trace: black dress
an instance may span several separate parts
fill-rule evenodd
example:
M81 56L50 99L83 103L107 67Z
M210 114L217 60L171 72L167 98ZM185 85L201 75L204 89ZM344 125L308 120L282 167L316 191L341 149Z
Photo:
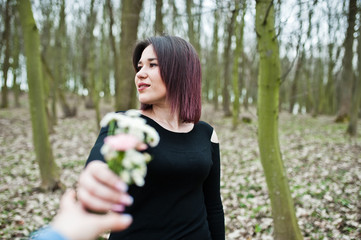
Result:
M176 240L180 239L193 240L225 239L223 206L220 195L220 162L219 145L210 141L213 129L210 125L201 121L194 125L193 129L187 133L178 133L167 130L150 118L143 115L141 116L146 119L147 123L158 131L160 138L158 146L146 150L154 157L147 167L148 168L144 186L131 185L128 192L134 199L134 204L125 211L133 216L133 222L129 228L123 231L111 233L109 239L134 240ZM107 134L107 129L103 127L86 163L95 160L105 160L99 151Z

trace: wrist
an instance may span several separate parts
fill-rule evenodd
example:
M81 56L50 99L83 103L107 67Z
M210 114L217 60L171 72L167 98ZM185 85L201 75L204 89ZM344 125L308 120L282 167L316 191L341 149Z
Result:
M50 239L55 240L70 240L60 232L55 229L51 226L46 226L32 233L30 237L30 240L46 240Z

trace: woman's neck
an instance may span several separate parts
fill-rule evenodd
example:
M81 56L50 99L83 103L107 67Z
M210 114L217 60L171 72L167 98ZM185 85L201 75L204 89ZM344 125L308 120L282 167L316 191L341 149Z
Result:
M142 115L143 114L149 117L155 121L160 125L166 129L176 132L188 132L192 129L194 124L192 123L184 123L179 117L179 111L172 112L170 107L161 107L154 105L151 109L142 111Z

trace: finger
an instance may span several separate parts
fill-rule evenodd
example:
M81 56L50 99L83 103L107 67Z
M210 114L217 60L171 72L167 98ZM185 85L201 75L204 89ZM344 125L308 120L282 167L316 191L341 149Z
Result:
M135 148L139 151L143 151L147 149L148 147L148 145L144 143L142 143L138 144L139 145Z
M98 161L94 161L88 165L89 170L90 174L100 182L105 185L117 190L120 191L126 192L128 189L127 185L114 173L112 172L104 162Z
M79 200L85 208L93 211L100 212L106 212L112 209L112 207L114 204L108 201L106 201L100 198L98 198L90 194L88 191L83 188L79 188L77 194Z
M68 190L63 194L63 195L60 202L60 208L67 208L74 205L76 202L76 194L74 190L72 189Z
M109 185L105 185L96 178L89 174L84 174L84 176L80 179L79 183L79 188L88 192L88 194L92 195L93 197L101 199L101 200L109 202L113 204L122 204L127 205L127 206L132 204L133 200L128 194L118 190L119 189L110 188ZM82 197L80 201L83 201Z

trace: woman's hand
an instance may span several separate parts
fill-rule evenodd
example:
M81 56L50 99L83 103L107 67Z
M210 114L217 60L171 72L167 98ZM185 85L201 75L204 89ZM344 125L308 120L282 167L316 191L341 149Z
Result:
M80 175L78 189L78 193L77 197L84 207L92 211L99 212L106 212L110 210L118 212L122 212L125 206L128 206L132 204L133 200L126 192L128 188L126 184L115 174L111 171L105 163L100 161L93 161L87 165L87 166Z
M85 240L94 239L104 232L109 230L116 231L120 231L126 229L131 224L132 220L131 216L124 214L120 214L112 212L109 212L105 214L96 214L88 212L80 203L76 201L75 192L74 190L70 190L63 195L60 205L60 210L51 223L52 228L68 239L73 240Z

